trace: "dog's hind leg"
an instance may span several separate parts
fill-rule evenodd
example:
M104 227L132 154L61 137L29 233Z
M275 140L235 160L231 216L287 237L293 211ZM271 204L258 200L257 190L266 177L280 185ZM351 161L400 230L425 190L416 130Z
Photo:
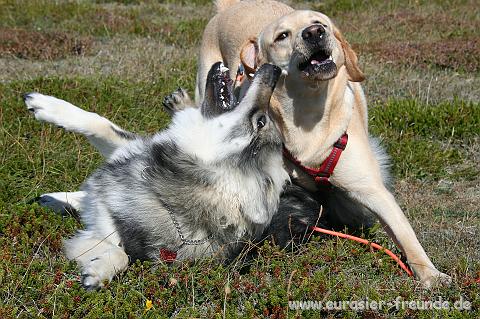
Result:
M86 192L82 191L77 191L75 192L62 192L50 193L44 194L35 199L41 206L47 207L55 211L55 212L62 213L67 211L71 212L78 211L82 211L81 203L83 199L86 195Z
M170 94L165 97L162 103L166 112L173 116L174 113L189 107L194 107L194 104L186 91L182 88L179 88Z
M106 158L110 157L117 148L123 146L136 137L134 133L128 132L122 129L105 118L95 113L85 111L63 100L50 96L43 95L38 93L30 93L23 96L29 111L33 112L37 120L44 121L63 128L67 130L85 135L93 146Z
M103 282L106 280L110 281L117 274L123 271L128 267L129 259L124 250L119 246L113 243L107 238L101 238L90 231L82 231L72 238L65 241L64 247L67 258L75 260L80 264L82 275L82 284L87 289L95 289L103 286Z

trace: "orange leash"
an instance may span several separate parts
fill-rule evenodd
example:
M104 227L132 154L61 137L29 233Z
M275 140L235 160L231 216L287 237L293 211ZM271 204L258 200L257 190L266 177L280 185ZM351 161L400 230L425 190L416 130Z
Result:
M369 246L375 249L384 251L388 255L410 276L414 276L412 270L400 260L400 258L391 251L375 243L369 241L365 239L350 235L321 228L313 226L309 228L314 231L335 236L346 239L349 239Z

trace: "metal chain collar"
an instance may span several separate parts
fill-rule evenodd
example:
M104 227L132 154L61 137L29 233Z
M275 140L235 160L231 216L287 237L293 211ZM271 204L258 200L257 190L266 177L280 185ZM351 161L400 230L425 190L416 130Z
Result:
M214 236L210 235L203 239L197 240L190 240L185 238L181 230L181 228L174 215L170 209L167 205L165 205L174 225L181 240L184 245L200 245L205 243L213 237Z
M159 199L162 204L163 204L170 216L172 220L174 226L182 242L182 245L201 245L205 243L209 240L213 238L213 235L210 235L203 239L197 240L192 240L186 239L181 230L181 229L180 225L176 219L172 209L161 199ZM145 177L146 170L151 167L150 166L146 166L141 172L141 177L146 180L147 180L146 175Z

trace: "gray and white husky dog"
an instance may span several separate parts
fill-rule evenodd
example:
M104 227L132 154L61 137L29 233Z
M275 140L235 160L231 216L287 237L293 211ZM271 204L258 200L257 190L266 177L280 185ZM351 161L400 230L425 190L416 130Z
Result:
M72 238L65 241L65 252L68 258L77 261L81 267L83 286L94 289L128 267L129 259L159 259L162 250L177 260L192 259L209 255L227 259L244 240L260 237L269 225L278 206L281 192L289 177L283 167L280 135L268 112L269 100L280 74L279 67L266 64L260 68L245 98L237 105L232 97L232 82L229 78L227 69L219 62L211 67L206 86L206 97L202 106L175 112L171 124L164 130L152 136L142 137L126 131L99 115L85 111L63 100L37 93L31 93L24 96L27 107L38 119L84 135L106 157L106 163L94 172L86 181L79 192L46 194L39 200L48 206L48 202L71 206L80 212L85 229L80 231Z

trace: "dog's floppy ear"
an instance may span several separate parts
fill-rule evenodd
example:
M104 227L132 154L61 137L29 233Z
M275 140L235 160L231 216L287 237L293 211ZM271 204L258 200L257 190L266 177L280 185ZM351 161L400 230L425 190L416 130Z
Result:
M347 41L336 27L334 27L334 36L340 41L345 58L345 65L349 76L349 80L353 82L361 82L366 79L358 64L358 59L356 54L351 47Z
M244 67L247 75L254 74L258 66L258 58L259 50L258 45L257 38L250 38L242 47L240 53L240 60Z

